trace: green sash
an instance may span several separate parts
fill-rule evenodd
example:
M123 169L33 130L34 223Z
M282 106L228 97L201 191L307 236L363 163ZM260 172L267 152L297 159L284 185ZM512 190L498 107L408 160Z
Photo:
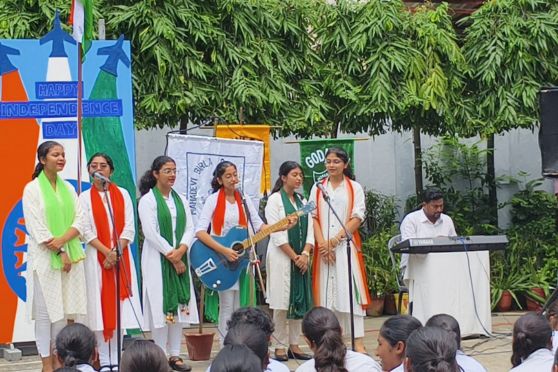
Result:
M178 309L178 304L188 304L190 299L190 288L189 265L187 259L187 254L183 255L182 260L186 266L186 271L183 275L178 275L172 263L161 253L161 262L163 281L163 312L168 315L177 313ZM170 191L177 210L175 236L173 240L172 218L168 207L161 193L156 186L152 189L157 205L157 216L160 234L168 243L176 249L178 248L186 227L186 215L184 205L178 194L173 190ZM176 244L172 243L176 240Z
M39 185L44 203L47 226L51 234L55 237L59 237L65 234L67 230L71 228L75 218L75 201L68 187L61 177L57 176L56 183L56 189L55 191L43 171L39 174L38 179ZM85 254L78 238L77 237L70 240L64 247L69 258L72 263L79 262L85 258ZM61 258L56 252L51 251L51 267L55 270L60 270L63 266Z
M307 271L302 275L299 268L291 261L289 308L287 316L290 319L302 319L305 314L313 307L313 302L311 288L311 275L310 264ZM290 245L298 256L300 255L304 248L307 236L308 220L308 215L300 216L298 223L288 231L288 240ZM286 215L294 213L304 205L300 197L296 192L294 195L297 209L294 208L286 192L281 188L281 196Z

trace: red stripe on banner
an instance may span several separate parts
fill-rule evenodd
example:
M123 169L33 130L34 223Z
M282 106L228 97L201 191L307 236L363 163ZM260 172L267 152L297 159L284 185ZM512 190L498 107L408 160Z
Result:
M0 184L1 201L0 206L0 245L3 240L2 232L10 212L21 198L24 187L31 179L31 175L34 169L36 148L39 136L39 125L35 119L5 119L0 121L0 147L12 160L9 181ZM3 270L0 276L0 291L2 299L2 306L0 306L0 317L2 324L0 328L0 343L10 343L12 340L17 309L17 297L10 287ZM2 82L2 90L1 95L2 101L28 101L28 97L24 87L18 70L14 70L1 76ZM3 268L2 255L0 255L0 268ZM1 246L3 250L14 248ZM18 259L17 265L21 264Z

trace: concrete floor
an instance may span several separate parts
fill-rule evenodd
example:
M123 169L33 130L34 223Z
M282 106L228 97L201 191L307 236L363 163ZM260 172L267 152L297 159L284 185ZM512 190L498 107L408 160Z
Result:
M511 355L511 332L514 321L523 313L513 312L515 313L493 313L492 318L493 329L492 330L494 337L488 338L479 338L462 341L462 348L465 353L472 356L482 363L488 371L495 372L501 372L508 371L511 367L510 359ZM37 372L41 371L41 365L38 356L28 356L17 362L8 362L4 359L0 359L0 371L16 371ZM365 321L365 344L369 353L375 358L375 349L377 345L377 338L379 329L387 317L368 318ZM193 372L204 372L209 365L209 361L187 361L193 368ZM298 366L296 361L290 360L287 365L293 372ZM218 350L218 343L216 337L213 346L212 356L213 358ZM216 332L216 328L212 325L205 328L208 332ZM185 358L187 358L186 347L184 342L182 348ZM186 333L196 332L196 329L187 329ZM308 351L308 348L304 344L303 350Z

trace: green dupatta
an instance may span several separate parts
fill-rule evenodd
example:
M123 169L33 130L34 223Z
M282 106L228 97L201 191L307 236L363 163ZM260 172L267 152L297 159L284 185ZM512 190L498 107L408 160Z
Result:
M179 304L188 304L190 299L190 288L189 265L187 259L187 254L183 255L182 260L186 266L186 273L178 275L173 265L165 256L161 254L161 262L163 281L163 310L165 314L169 315L177 313ZM152 189L157 205L157 218L159 226L160 235L172 246L176 249L178 248L186 227L186 214L184 205L177 192L171 189L171 195L174 201L177 211L175 235L173 239L172 218L168 207L161 193L156 186Z

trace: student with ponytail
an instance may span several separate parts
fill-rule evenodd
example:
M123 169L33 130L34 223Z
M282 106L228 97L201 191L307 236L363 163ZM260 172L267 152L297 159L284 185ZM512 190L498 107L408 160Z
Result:
M552 347L552 330L548 322L543 315L531 312L525 314L518 318L513 327L512 344L512 354L511 361L513 368L509 372L551 371L553 367L554 361L554 356L551 351Z
M363 341L364 333L364 317L366 313L366 308L371 302L361 248L361 242L358 229L364 219L365 209L365 199L362 186L355 181L350 166L350 160L346 152L340 148L332 147L327 150L325 163L328 176L320 181L330 198L330 202L353 239L351 246L352 278L348 279L347 238L344 228L335 217L324 197L322 190L314 186L310 193L309 200L316 202L316 208L313 213L316 246L313 257L313 269L312 283L315 306L324 306L334 311L344 330L350 330L350 303L348 285L350 279L353 284L353 296L355 351L366 352Z
M238 258L238 254L233 250L222 245L212 238L211 235L220 236L226 235L232 227L241 226L258 231L266 226L259 216L257 211L249 199L246 199L251 219L251 223L247 220L247 216L243 206L240 193L235 189L239 181L236 165L228 161L221 161L215 168L211 185L213 189L213 194L209 195L205 202L196 227L196 237L207 246L226 257L228 261L235 262ZM227 290L219 291L219 319L218 328L221 346L227 331L227 322L234 311L242 306L249 306L251 297L250 292L255 290L254 283L245 270L237 283Z
M406 348L405 371L408 372L460 372L456 359L457 344L454 337L447 331L439 327L432 327L428 326L419 328L412 332L408 338Z
M304 360L309 360L311 356L302 352L297 344L301 334L301 320L306 312L313 307L311 285L310 254L314 244L313 221L306 216L301 216L297 225L287 231L278 232L271 234L266 257L267 283L267 301L273 312L273 320L275 324L275 336L277 343L275 350L275 359L282 361L287 361L289 357ZM279 176L266 205L265 213L268 223L272 224L295 212L305 204L306 200L299 194L295 190L301 187L303 180L303 174L301 166L295 161L286 161L279 167ZM284 348L288 343L288 352Z
M85 268L88 299L87 325L94 331L99 349L101 372L117 366L117 310L115 298L116 294L116 248L118 239L122 250L120 261L120 287L121 325L122 329L135 329L143 327L143 322L137 317L141 317L138 284L134 262L129 246L133 242L135 235L134 209L129 192L113 183L105 184L97 178L93 178L93 174L97 173L109 179L114 171L114 165L110 156L103 153L96 153L88 160L87 169L93 180L92 187L79 196L80 204L85 216L83 239L86 244ZM106 187L116 226L113 226L105 196Z
M344 344L340 325L334 313L329 309L322 307L315 307L304 316L302 323L302 331L306 341L314 354L314 358L306 362L296 369L297 372L380 372L381 368L378 363L368 356L363 354L347 350Z
M96 347L96 339L94 334L89 328L82 324L78 323L72 323L63 328L56 338L56 354L59 362L65 367L73 367L82 372L92 372L96 371L92 366L96 361L98 357L98 353Z
M145 239L143 244L142 257L144 324L146 328L150 329L155 343L164 350L169 357L169 366L176 371L188 371L192 368L186 365L179 356L183 326L199 322L194 289L187 259L187 252L192 243L194 232L193 222L187 200L172 189L176 180L177 172L175 160L167 156L159 156L153 162L151 167L140 180L139 188L142 194L138 208L139 216Z
M37 165L31 181L25 187L22 200L26 228L29 235L27 257L27 288L29 313L35 321L35 333L37 348L42 360L43 372L52 372L54 360L50 351L56 336L65 325L68 319L73 319L77 316L86 314L87 308L85 279L83 261L85 256L78 237L83 231L83 217L76 193L72 185L62 179L57 173L63 170L66 163L64 148L58 142L46 141L37 148Z

